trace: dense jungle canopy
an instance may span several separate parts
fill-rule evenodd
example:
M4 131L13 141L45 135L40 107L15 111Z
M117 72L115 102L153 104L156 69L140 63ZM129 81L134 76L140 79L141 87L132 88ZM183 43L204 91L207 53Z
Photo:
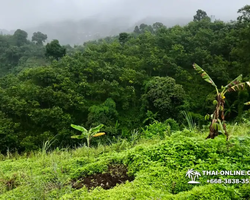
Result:
M99 138L95 141L107 142L115 137L130 137L130 131L148 124L151 118L162 122L169 119L182 125L184 117L182 111L190 112L197 125L201 126L205 123L204 116L208 113L212 113L214 109L213 101L215 97L214 88L205 82L197 75L192 66L194 62L200 65L208 73L218 86L225 85L240 74L244 75L242 80L250 80L250 5L239 10L239 17L232 22L225 22L218 20L211 20L205 11L198 10L193 21L184 26L165 27L163 23L157 22L152 25L143 24L136 26L133 33L121 33L117 36L86 42L82 45L72 47L60 45L60 41L56 40L46 44L47 37L46 33L37 32L33 34L32 41L28 40L28 34L23 30L17 29L13 35L0 35L0 151L4 153L8 150L13 151L25 151L36 150L47 140L55 139L53 145L62 147L78 145L79 141L70 138L77 133L69 125L76 124L89 128L101 124L105 125L104 129L107 137ZM245 89L240 92L227 94L225 112L226 121L239 120L245 110L250 109L243 103L250 100L249 90Z

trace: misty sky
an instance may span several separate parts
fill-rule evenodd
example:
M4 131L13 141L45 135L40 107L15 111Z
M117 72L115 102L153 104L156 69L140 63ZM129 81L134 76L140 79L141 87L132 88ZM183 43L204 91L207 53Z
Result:
M70 19L79 20L88 17L95 17L99 19L107 19L125 16L131 16L132 21L136 21L149 16L164 17L169 17L173 19L178 18L187 18L191 20L197 9L205 10L209 16L214 15L216 19L226 20L235 19L238 15L237 10L247 4L250 4L249 0L0 0L0 29L9 29L26 28L40 25L41 23L59 21Z

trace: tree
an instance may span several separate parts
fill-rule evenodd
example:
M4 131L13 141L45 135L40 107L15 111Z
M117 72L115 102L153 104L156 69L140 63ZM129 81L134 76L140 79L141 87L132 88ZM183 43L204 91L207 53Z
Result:
M250 5L247 5L242 8L238 10L238 14L239 12L240 14L242 15L237 18L237 19L240 23L245 22L250 22Z
M135 26L134 30L134 34L135 33L139 34L140 32L140 30L138 26Z
M50 56L56 59L57 60L62 57L66 55L66 48L61 46L62 45L60 45L58 40L53 40L52 42L47 44L46 46L46 50L45 55L46 57L50 57Z
M145 86L145 93L142 98L143 100L146 104L147 110L149 110L153 112L154 113L158 112L162 120L166 119L170 117L176 116L178 112L178 106L182 105L185 98L185 92L181 85L177 84L176 85L175 79L174 79L170 77L159 77L157 76L148 81Z
M100 124L111 125L113 120L114 122L118 115L118 113L116 109L116 103L110 98L108 98L105 102L100 105L94 105L89 108L88 120L87 124L93 125L94 124Z
M156 31L163 27L165 27L162 23L158 22L157 22L153 24L153 30Z
M124 32L122 33L120 33L119 36L119 41L122 45L123 44L128 40L129 34Z
M237 37L237 43L234 44L234 48L232 50L231 55L239 60L238 63L240 63L239 68L238 66L239 73L243 74L244 76L248 76L250 73L250 59L249 55L250 51L250 39L249 41L250 35L250 6L245 6L245 7L239 10L238 12L243 13L242 15L238 17L238 23L236 23L235 34L236 39ZM231 46L233 46L232 43Z
M216 107L212 115L211 116L211 123L209 128L210 132L207 138L206 139L210 138L213 139L217 136L219 135L218 129L219 125L223 131L224 129L224 133L226 136L228 141L228 133L226 129L225 118L224 109L225 99L225 95L227 92L236 91L242 89L244 89L245 85L248 85L250 88L250 81L246 82L241 82L242 80L242 75L240 75L224 87L222 85L222 90L220 93L216 85L209 75L199 66L195 63L194 62L193 66L195 70L199 73L206 82L208 82L215 87L216 93L216 100L214 100L214 105L215 103ZM210 118L209 114L208 116L207 114L206 118Z
M14 41L17 47L18 46L22 46L22 45L27 43L27 39L28 35L27 32L24 31L20 29L18 29L14 32L13 39L14 37Z
M206 15L208 14L204 11L199 9L200 10L197 10L196 14L193 19L193 21L200 21L206 18L210 18Z
M149 26L143 23L142 24L141 23L139 27L141 28L139 29L143 31Z
M37 45L42 45L45 40L47 39L47 35L40 32L34 32L32 37L32 41L36 42Z

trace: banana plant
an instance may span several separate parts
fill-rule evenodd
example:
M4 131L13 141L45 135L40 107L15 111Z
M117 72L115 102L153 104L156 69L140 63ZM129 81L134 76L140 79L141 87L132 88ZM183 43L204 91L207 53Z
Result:
M193 66L196 71L201 75L204 80L214 86L217 94L216 99L215 101L214 99L214 105L216 105L216 106L215 110L211 116L209 115L206 116L205 119L211 119L210 129L210 133L206 139L210 138L212 139L219 135L218 130L219 127L224 130L224 134L226 135L228 141L228 133L226 129L225 118L224 112L225 98L225 94L228 92L237 91L245 88L245 86L249 86L250 88L250 81L244 82L242 82L242 75L240 75L224 87L222 86L220 91L214 82L208 74L199 66L195 63L194 62ZM250 105L250 101L244 104L246 105Z
M105 134L104 132L100 132L100 129L105 125L101 124L93 128L91 128L88 130L81 126L72 124L71 123L71 127L77 130L82 132L82 134L81 135L77 135L71 136L71 138L80 139L86 138L87 140L87 144L89 148L90 146L90 141L93 137L97 137L101 136Z

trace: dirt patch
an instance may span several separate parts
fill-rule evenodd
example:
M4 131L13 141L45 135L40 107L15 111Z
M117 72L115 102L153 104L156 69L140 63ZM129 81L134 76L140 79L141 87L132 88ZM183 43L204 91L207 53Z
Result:
M79 189L85 186L89 189L94 188L99 186L103 188L104 189L108 189L112 188L118 184L124 183L128 180L129 181L133 181L134 179L134 177L132 176L128 176L127 173L127 168L123 165L110 165L107 172L102 174L99 173L81 178L72 181L72 187L76 189Z

